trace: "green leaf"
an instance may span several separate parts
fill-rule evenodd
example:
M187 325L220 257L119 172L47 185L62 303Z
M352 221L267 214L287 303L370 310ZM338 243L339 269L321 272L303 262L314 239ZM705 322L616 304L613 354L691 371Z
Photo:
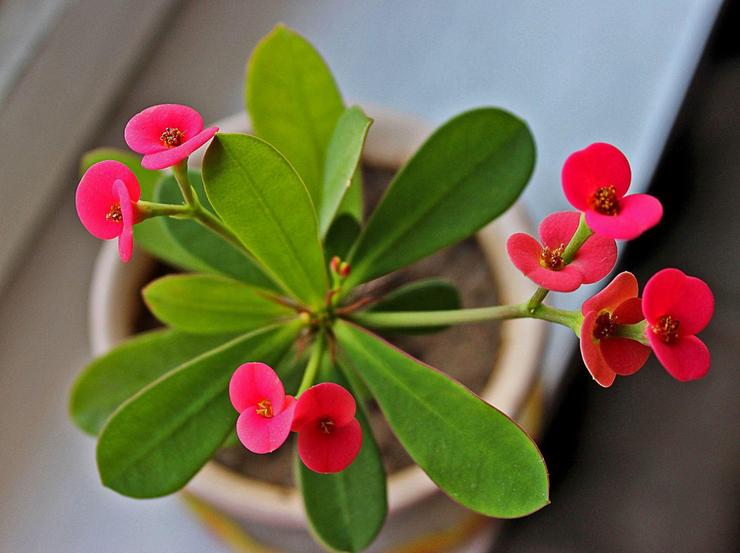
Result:
M208 198L218 214L277 282L297 298L315 307L323 304L328 285L327 271L319 238L317 217L305 186L289 162L269 144L253 136L218 133L207 150L203 164L203 174Z
M197 272L212 272L237 279L257 287L274 291L280 290L276 285L253 260L226 240L193 220L162 217L161 221L170 237L177 243L178 248L185 250L189 256L196 259L200 268ZM156 190L156 201L165 203L176 204L182 203L182 196L174 175L161 180ZM200 174L190 170L189 178L202 205L212 213L213 209L207 199Z
M407 311L423 311L452 310L461 308L461 301L458 289L452 282L441 278L427 278L404 285L392 291L379 301L370 307L367 311L380 312ZM444 330L445 326L437 327L412 327L400 329L396 328L386 330L395 334L424 334Z
M535 155L534 142L526 124L515 116L497 108L481 108L461 114L445 124L434 133L397 175L367 224L350 257L352 272L346 283L348 288L398 269L431 254L472 234L507 210L522 192L533 170Z
M93 435L97 434L114 411L124 402L159 377L185 362L228 341L233 335L194 336L167 329L160 329L134 336L90 363L75 380L70 397L70 413L75 424L83 431Z
M446 494L459 503L484 515L502 518L520 517L534 512L548 503L548 476L544 461L535 444L514 422L454 380L394 348L376 336L350 323L340 322L334 326L341 350L351 366L365 382L378 403L395 434L415 461Z
M246 81L246 104L256 133L270 143L288 159L302 178L316 206L320 206L321 186L327 149L337 122L344 110L344 105L336 83L326 64L314 47L303 37L283 25L277 25L255 48L248 63Z
M337 256L343 259L346 257L361 231L360 225L354 216L345 213L340 215L334 220L329 229L324 240L324 244L325 258L330 260L332 257Z
M319 474L305 467L296 453L295 460L296 481L302 492L306 514L314 534L325 544L334 550L354 552L362 551L372 542L382 527L387 511L386 477L379 450L361 406L358 401L357 418L363 429L363 441L361 450L351 465L343 471L335 474ZM329 366L326 380L348 387L347 383L335 367Z
M199 334L206 333L246 332L267 326L272 323L296 317L295 311L268 298L266 294L258 289L233 279L212 275L171 275L157 279L146 286L142 291L144 299L152 313L162 322L181 331Z
M206 271L210 269L177 243L166 230L163 217L158 217L145 220L135 225L134 230L135 243L150 254L174 266L189 270ZM165 177L165 172L143 169L140 163L141 157L131 153L113 148L99 148L86 153L82 158L81 167L82 172L97 162L110 159L121 162L132 170L138 179L141 189L141 200L155 201L155 190L159 182Z
M101 432L97 448L97 463L103 484L124 495L141 498L156 497L172 493L186 484L211 457L233 429L237 415L228 398L228 386L233 371L244 362L258 360L270 364L280 359L297 334L297 325L259 330L235 339L182 365L148 386L123 404L112 416Z
M320 199L319 219L321 236L325 235L350 187L351 182L360 161L367 133L372 122L362 111L359 107L355 106L346 110L338 120L328 147L324 169L322 192Z

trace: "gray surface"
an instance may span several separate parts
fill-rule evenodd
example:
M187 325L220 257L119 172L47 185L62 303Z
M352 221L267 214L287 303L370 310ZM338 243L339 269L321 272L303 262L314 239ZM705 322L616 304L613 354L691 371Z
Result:
M140 69L116 95L102 89L95 101L120 100L111 116L95 115L100 136L90 142L88 132L77 132L64 149L77 155L89 144L119 144L126 119L141 107L164 101L189 103L201 109L207 119L214 119L241 109L243 63L254 42L280 18L297 27L315 42L329 60L347 97L385 105L440 121L462 109L486 102L505 106L529 119L539 144L538 169L525 201L539 215L563 204L558 181L559 167L567 153L598 138L620 144L632 159L637 187L647 182L719 2L686 0L565 3L493 2L325 2L309 6L285 2L255 2L189 2L159 30L158 39L146 56L139 56ZM90 269L98 244L84 232L73 216L74 162L60 159L44 167L61 194L52 209L35 213L36 235L30 238L31 219L14 220L17 205L6 202L2 225L25 224L26 248L20 251L13 279L3 293L0 320L0 497L0 550L14 552L58 551L95 552L219 551L212 538L181 514L183 509L173 498L141 502L121 498L99 486L93 464L93 442L76 432L67 420L65 405L69 383L87 356L85 316ZM28 189L54 201L53 189L35 190L24 169L45 164L43 136L55 136L59 122L50 93L45 117L35 122L34 155L3 147L3 196L33 202L33 196L7 195L8 190ZM73 85L83 68L59 51L58 82L46 83L50 91ZM550 378L556 379L569 344L561 341L550 358ZM101 48L82 35L70 34L72 52ZM13 125L3 127L3 137L13 136L9 129L27 129L28 119L1 111ZM78 113L65 111L58 114L75 128ZM64 89L73 101L81 91L73 86ZM131 18L124 9L119 18ZM84 110L85 103L69 109Z

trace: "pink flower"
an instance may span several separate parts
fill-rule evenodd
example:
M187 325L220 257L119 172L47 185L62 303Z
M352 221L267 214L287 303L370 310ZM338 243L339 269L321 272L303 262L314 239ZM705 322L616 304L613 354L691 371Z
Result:
M139 200L140 194L139 184L133 172L120 162L108 160L96 163L85 172L76 190L76 207L79 218L86 229L95 237L106 240L118 237L119 255L124 262L128 262L132 256L133 246L133 226L135 222L134 204Z
M361 449L362 441L362 431L359 423L355 417L356 405L352 394L338 384L327 382L313 386L300 395L293 423L293 430L298 432L298 451L301 459L308 468L318 473L334 473L342 471L351 464Z
M523 233L517 233L510 236L507 242L507 251L512 262L523 274L542 287L552 291L569 292L575 290L581 285L595 282L606 276L615 264L617 251L615 241L595 234L590 236L576 253L572 261L566 264L562 256L567 245L575 233L579 223L580 214L575 212L557 212L546 217L540 224L539 233L543 246L532 237Z
M708 285L700 279L688 276L678 269L664 269L655 274L647 283L644 290L642 309L648 324L647 337L659 361L672 376L682 382L702 378L708 371L710 364L710 353L705 344L694 335L705 328L712 317L714 309L714 297Z
M162 104L150 107L136 114L127 124L124 133L126 142L131 149L143 155L142 167L149 169L163 169L175 165L186 158L194 151L211 139L218 130L217 126L204 129L201 115L195 110L187 106L175 104Z
M564 192L569 202L577 209L584 212L588 226L596 233L609 238L626 240L635 238L659 222L663 212L662 205L655 197L644 194L636 194L625 196L631 182L631 169L628 161L622 152L612 145L604 143L595 143L569 156L562 169L562 180Z
M229 393L232 405L240 414L236 424L237 434L243 445L252 452L260 454L273 452L285 442L290 432L296 405L295 398L285 394L283 385L275 371L264 363L252 362L239 366L232 376L229 387Z
M642 367L650 354L650 348L630 339L615 336L617 325L638 323L643 319L638 291L638 284L634 276L627 271L616 276L609 286L582 304L582 313L584 317L582 324L580 345L582 356L587 368L593 377L601 386L608 387L614 382L616 375L631 375Z

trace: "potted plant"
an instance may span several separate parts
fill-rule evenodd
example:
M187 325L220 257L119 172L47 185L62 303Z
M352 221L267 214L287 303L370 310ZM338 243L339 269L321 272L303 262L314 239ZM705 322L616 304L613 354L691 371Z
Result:
M524 121L499 108L480 108L460 114L435 131L400 170L366 221L363 212L363 185L359 166L370 120L359 107L346 108L326 66L308 42L281 25L259 44L248 62L246 104L257 136L204 129L200 115L190 107L168 104L151 107L133 117L124 131L127 144L144 158L99 150L89 156L77 193L78 216L89 231L101 239L117 238L121 259L131 260L134 239L152 254L193 274L168 275L146 286L142 295L153 314L169 328L138 335L92 363L78 378L70 398L73 420L85 431L98 435L97 461L103 483L121 494L143 498L170 494L184 487L225 443L240 443L255 455L287 450L286 440L295 433L295 478L312 533L330 549L360 552L372 544L387 514L386 475L369 421L375 405L414 462L455 502L482 515L500 518L522 517L549 503L547 469L535 443L513 420L454 380L387 343L374 332L420 332L457 324L506 319L538 319L568 326L580 337L584 361L597 382L608 387L618 375L636 373L653 349L671 374L684 381L703 376L709 367L708 353L696 336L712 315L712 294L703 282L671 268L659 273L647 284L641 301L634 276L624 272L578 311L557 310L542 303L550 291L568 292L605 277L616 263L616 239L631 239L660 221L662 206L648 195L626 195L630 177L628 160L614 147L600 142L573 154L563 166L563 192L577 211L552 214L540 224L540 242L525 233L512 234L505 246L515 267L540 287L518 303L461 309L457 291L447 283L427 281L388 292L372 283L472 235L508 210L526 185L534 165L534 142ZM200 172L188 170L188 158L210 140ZM253 512L271 509L260 494L243 498ZM691 296L676 300L679 287ZM106 309L117 310L114 296Z

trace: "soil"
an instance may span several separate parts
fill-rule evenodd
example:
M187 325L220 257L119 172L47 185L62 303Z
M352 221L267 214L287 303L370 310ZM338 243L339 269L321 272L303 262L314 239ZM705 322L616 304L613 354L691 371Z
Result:
M443 371L477 393L482 390L494 367L499 339L499 322L452 327L433 334L411 336L380 333L390 342L415 357ZM489 305L497 303L494 282L483 254L475 239L468 239L404 269L381 278L367 285L375 297L406 283L434 276L446 278L457 285L465 307ZM246 476L283 486L292 486L292 447L283 447L269 455L255 455L239 445L222 448L215 456L215 461ZM367 406L373 433L381 451L387 473L391 474L413 463L388 426L375 402ZM393 171L374 168L364 168L367 211L376 204L393 175ZM137 326L138 332L157 325L142 303L141 314ZM173 271L160 264L155 271L155 277Z

